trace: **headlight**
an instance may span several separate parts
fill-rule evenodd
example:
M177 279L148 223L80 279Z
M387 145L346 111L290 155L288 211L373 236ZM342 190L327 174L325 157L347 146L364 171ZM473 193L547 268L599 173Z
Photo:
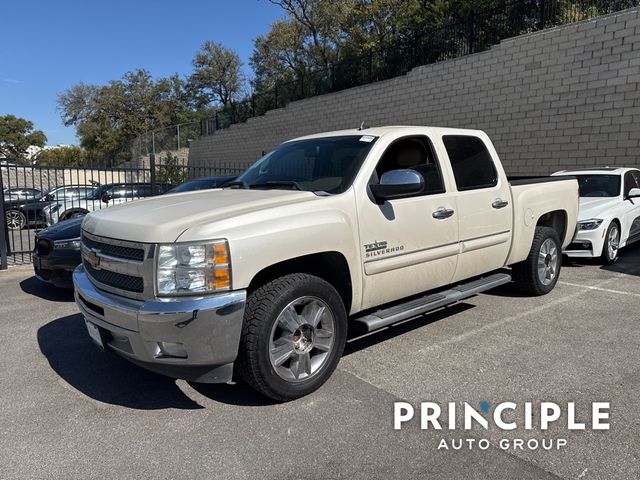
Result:
M157 250L156 283L158 295L184 295L208 293L231 289L231 268L228 244L226 240L217 240L203 244L171 244L159 245Z
M74 239L60 240L54 241L54 250L80 250L81 246L81 241L79 237Z
M586 220L578 222L578 229L581 230L594 230L598 228L602 223L604 219L588 219L590 220Z

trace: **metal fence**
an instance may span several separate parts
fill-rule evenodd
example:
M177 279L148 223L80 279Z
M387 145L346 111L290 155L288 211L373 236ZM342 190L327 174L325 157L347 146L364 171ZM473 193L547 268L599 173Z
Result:
M27 264L31 262L31 253L35 246L34 238L39 230L55 223L98 209L147 196L163 193L171 187L188 180L208 176L236 176L244 170L236 165L225 164L197 167L188 166L171 157L157 162L152 155L148 166L137 168L108 168L88 166L82 167L50 167L15 165L6 162L0 165L0 188L3 192L0 198L0 269L5 269L10 265ZM99 195L104 190L115 193L106 197Z
M473 10L451 19L444 26L417 34L407 35L399 42L357 54L347 54L328 68L298 73L293 81L277 82L273 88L259 92L218 111L214 115L200 121L200 135L210 135L216 131L284 106L289 102L396 77L405 74L415 67L455 58L485 50L507 38L552 27L585 20L640 5L640 0L516 0L496 3L493 7L482 10Z

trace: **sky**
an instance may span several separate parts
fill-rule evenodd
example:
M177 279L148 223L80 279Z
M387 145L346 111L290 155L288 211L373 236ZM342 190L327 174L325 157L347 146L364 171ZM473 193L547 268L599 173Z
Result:
M125 72L139 68L147 69L156 78L177 73L186 77L191 71L191 59L205 40L217 41L236 51L245 64L246 73L251 73L247 64L252 51L254 38L267 32L271 23L284 15L281 8L265 0L64 0L0 0L0 16L2 20L2 38L0 42L0 115L13 114L33 122L36 129L44 130L50 145L78 143L74 128L64 126L56 109L57 95L79 82L100 85L122 76Z

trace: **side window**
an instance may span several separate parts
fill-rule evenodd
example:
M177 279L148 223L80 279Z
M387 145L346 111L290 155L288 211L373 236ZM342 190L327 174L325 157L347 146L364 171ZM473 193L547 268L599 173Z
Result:
M422 175L426 186L420 195L428 195L440 193L444 193L445 189L440 167L435 156L431 143L426 137L412 137L399 140L389 146L382 157L377 166L375 172L379 180L383 174L389 171L399 169L411 169L416 171Z
M127 198L131 196L131 192L132 186L127 187L126 185L119 185L110 188L107 193L111 199L120 199Z
M636 181L636 177L634 175L631 171L629 171L625 173L624 180L624 196L627 196L632 188L638 188Z
M458 191L477 189L489 188L497 185L497 172L493 160L484 143L480 138L472 136L456 135L448 135L443 137L443 141L449 157L454 175Z
M152 196L152 192L151 185L141 185L136 188L135 197L145 197Z
M636 183L637 187L634 188L640 188L640 171L635 170L631 172L635 178Z

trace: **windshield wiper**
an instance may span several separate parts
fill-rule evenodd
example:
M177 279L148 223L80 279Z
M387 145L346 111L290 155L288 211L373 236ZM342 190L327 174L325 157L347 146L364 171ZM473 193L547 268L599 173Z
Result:
M268 181L263 183L250 185L250 188L260 188L271 187L275 188L282 187L292 187L297 190L303 191L303 189L297 182L293 181Z
M228 183L223 187L228 187L239 186L244 189L249 189L250 187L248 183L244 181L237 180Z

